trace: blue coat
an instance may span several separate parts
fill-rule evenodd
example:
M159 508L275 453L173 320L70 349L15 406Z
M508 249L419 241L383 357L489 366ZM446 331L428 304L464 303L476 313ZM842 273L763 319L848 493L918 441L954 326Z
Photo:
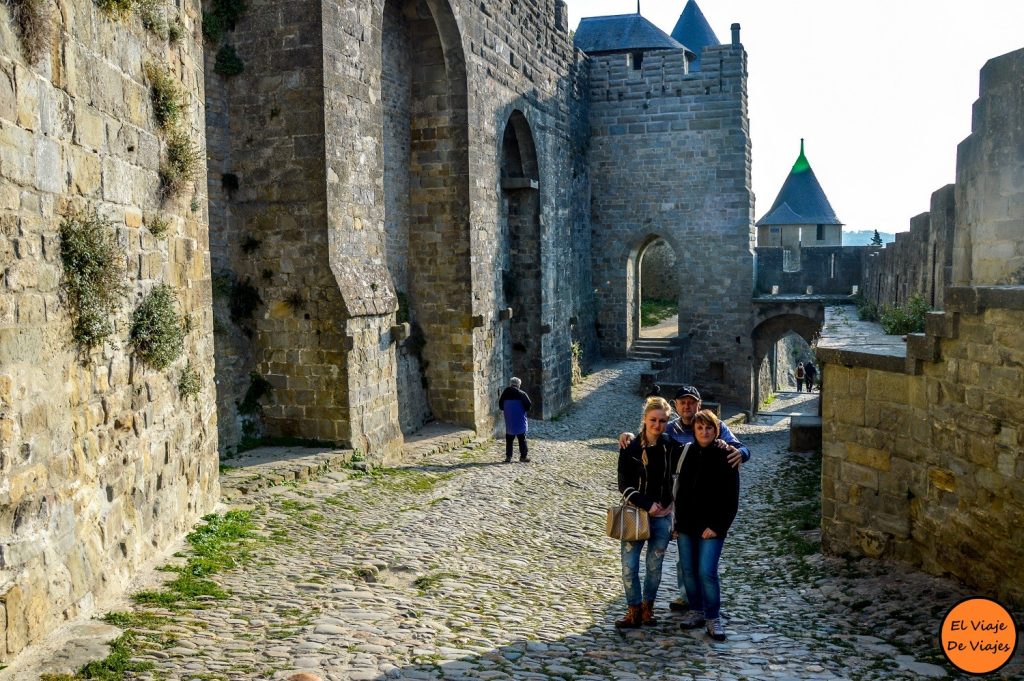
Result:
M518 388L510 386L503 391L499 399L498 407L504 412L506 435L512 435L525 434L528 429L528 422L526 414L532 405L531 400L525 392Z

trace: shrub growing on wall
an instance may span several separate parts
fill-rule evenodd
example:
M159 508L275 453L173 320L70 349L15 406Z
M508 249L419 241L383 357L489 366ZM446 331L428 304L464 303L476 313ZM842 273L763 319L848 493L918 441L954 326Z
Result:
M200 392L202 387L201 376L194 367L190 359L186 365L179 380L178 386L179 394L182 399L186 399L197 396Z
M52 37L53 25L47 0L8 0L17 33L26 59L30 63L36 63L46 51Z
M76 344L87 351L97 346L113 332L113 316L127 292L125 280L125 257L117 243L114 229L111 223L95 213L80 212L67 215L62 221L60 232L63 273L61 289L72 318L72 336Z
M228 77L240 74L244 71L244 62L238 55L234 47L229 44L225 44L219 49L216 55L214 67L215 73L222 76Z
M882 307L879 320L884 332L889 335L901 335L911 333L920 333L924 331L925 317L930 308L927 303L920 295L915 293L910 299L907 305L902 307Z
M145 364L157 369L164 369L182 354L186 329L183 320L176 310L177 298L171 286L166 284L160 284L151 291L133 313L130 340L135 351Z
M168 68L149 62L145 66L145 74L150 84L150 92L154 115L160 127L165 130L170 130L179 122L185 109L185 101L178 80Z
M172 195L180 193L191 181L195 179L199 171L201 158L200 150L190 138L186 130L176 129L169 134L167 141L167 155L159 170L162 189L165 195Z

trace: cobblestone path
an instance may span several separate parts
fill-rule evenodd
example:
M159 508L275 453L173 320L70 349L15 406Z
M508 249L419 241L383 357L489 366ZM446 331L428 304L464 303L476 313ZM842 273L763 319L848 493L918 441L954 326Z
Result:
M173 624L155 625L168 638L164 648L139 647L135 656L157 665L139 679L284 679L303 671L324 679L844 679L952 677L935 641L942 615L964 595L956 585L893 566L822 558L817 551L818 456L787 453L787 421L776 418L735 428L755 454L743 468L741 510L723 554L723 593L728 641L714 644L702 631L680 632L666 605L675 594L675 549L668 553L656 627L620 634L611 624L624 609L617 544L603 536L604 508L616 498L614 435L639 423L640 401L632 392L641 363L625 362L595 371L578 389L576 407L561 420L531 424L531 464L503 464L503 441L458 450L417 466L380 475L335 472L310 483L272 488L250 497L260 530L267 538L246 565L214 576L231 597L207 602L206 610L148 611L173 617ZM793 396L772 406L782 410L799 408L811 396ZM1020 673L1020 663L1004 671L1007 678Z

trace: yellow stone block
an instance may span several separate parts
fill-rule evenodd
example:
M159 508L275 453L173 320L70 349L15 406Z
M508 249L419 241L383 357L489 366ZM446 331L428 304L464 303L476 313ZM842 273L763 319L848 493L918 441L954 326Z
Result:
M890 470L891 458L889 452L860 445L856 443L849 443L847 446L847 460L853 463L857 463L863 465L882 471L886 471Z
M136 207L132 206L130 207L126 207L124 211L124 222L127 227L134 228L140 228L143 223L143 215L141 210Z
M929 471L929 478L933 487L951 493L955 493L956 489L956 480L954 475L950 470L936 468Z

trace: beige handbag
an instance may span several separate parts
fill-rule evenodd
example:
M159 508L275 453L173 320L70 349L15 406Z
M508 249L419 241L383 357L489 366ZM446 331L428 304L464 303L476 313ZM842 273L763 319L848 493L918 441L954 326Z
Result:
M621 504L607 508L606 525L606 533L609 537L629 542L638 541L649 539L650 535L649 517L647 511L630 504L628 499L638 491L627 489L628 494L624 492Z

